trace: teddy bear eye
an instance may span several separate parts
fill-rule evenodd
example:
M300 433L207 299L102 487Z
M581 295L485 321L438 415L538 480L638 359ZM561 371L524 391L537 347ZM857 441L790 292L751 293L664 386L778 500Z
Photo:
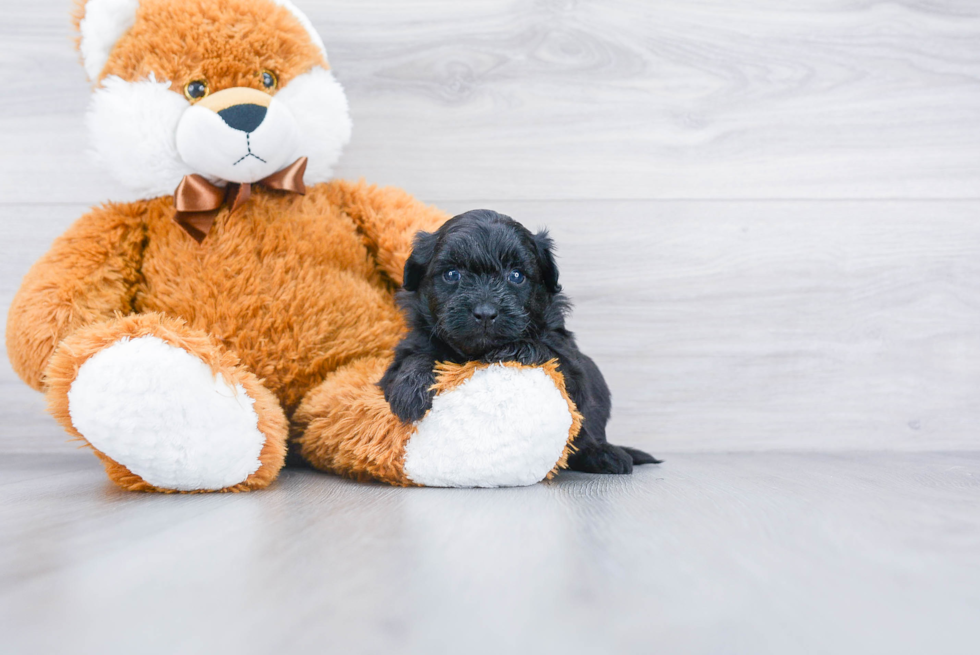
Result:
M195 80L187 83L184 88L184 95L190 100L197 100L206 96L209 92L208 83L204 80Z
M443 277L445 281L452 283L458 282L460 280L461 276L460 272L457 269L453 268L448 270L443 273Z
M271 90L275 89L278 84L278 78L272 71L266 70L262 70L260 73L260 77L263 85L266 89Z

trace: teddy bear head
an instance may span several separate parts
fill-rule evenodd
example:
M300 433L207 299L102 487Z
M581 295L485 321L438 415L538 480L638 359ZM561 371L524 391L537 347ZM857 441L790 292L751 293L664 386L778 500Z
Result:
M82 0L75 15L79 48L86 71L96 86L86 120L96 158L139 199L171 194L185 175L198 174L216 184L258 182L306 156L306 184L326 181L350 137L351 124L345 94L330 70L324 45L309 21L289 0Z

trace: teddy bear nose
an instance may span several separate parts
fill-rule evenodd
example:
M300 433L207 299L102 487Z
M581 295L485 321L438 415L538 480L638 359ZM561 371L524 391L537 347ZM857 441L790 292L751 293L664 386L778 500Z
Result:
M228 107L217 112L219 116L223 119L225 123L234 129L248 133L253 132L263 121L267 112L267 108L256 104L247 103L245 104L239 104Z

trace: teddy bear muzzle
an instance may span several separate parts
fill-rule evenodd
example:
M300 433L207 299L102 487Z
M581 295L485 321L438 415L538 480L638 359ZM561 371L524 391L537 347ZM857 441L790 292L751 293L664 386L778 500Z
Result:
M184 111L176 130L176 144L178 153L185 163L200 175L235 183L254 183L280 170L303 154L297 151L300 142L297 122L286 105L272 96L256 89L236 87L214 93L202 99Z

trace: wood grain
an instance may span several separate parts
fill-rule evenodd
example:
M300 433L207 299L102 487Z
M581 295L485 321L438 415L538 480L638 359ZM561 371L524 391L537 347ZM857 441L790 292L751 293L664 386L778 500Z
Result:
M334 69L349 93L356 130L339 175L401 186L432 199L865 198L978 198L980 188L980 5L963 0L869 3L862 0L804 0L790 4L766 0L626 0L456 1L339 0L330 3L300 2L324 37ZM123 194L82 155L87 147L83 116L90 92L73 50L67 17L71 0L48 0L7 6L0 30L0 60L8 73L0 117L5 146L0 153L0 201L29 202L41 196L50 201L92 203Z
M112 489L92 457L13 456L0 459L0 626L6 652L251 653L320 651L362 653L870 653L973 653L980 634L980 566L975 554L980 546L980 456L972 454L775 454L674 454L665 464L622 477L565 474L554 482L521 489L481 490L399 489L353 483L315 472L289 471L268 491L248 495L164 496L129 494Z

